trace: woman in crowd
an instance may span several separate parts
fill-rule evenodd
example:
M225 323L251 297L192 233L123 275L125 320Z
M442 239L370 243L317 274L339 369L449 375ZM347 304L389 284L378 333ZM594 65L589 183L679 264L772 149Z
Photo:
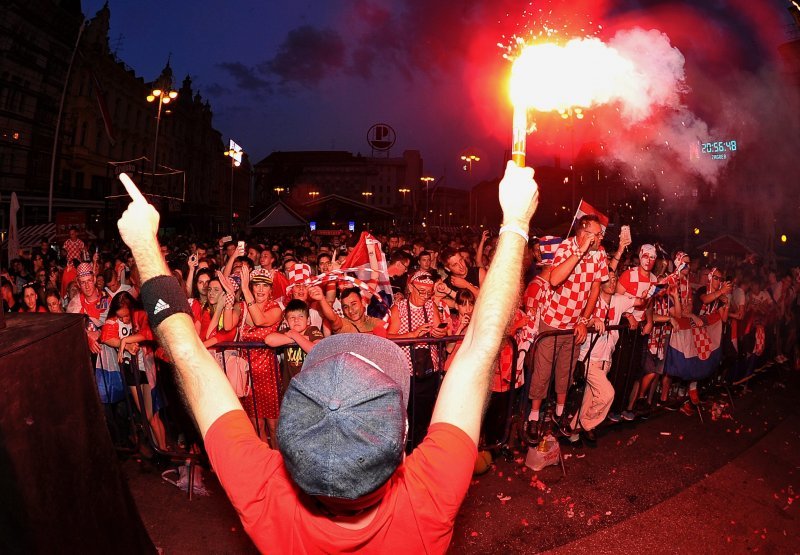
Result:
M467 289L459 289L455 296L455 306L457 313L452 319L450 331L452 335L463 335L470 321L476 299L473 293Z
M223 324L223 312L232 310L233 302L233 297L226 295L220 280L222 275L218 275L210 279L207 287L207 303L203 306L196 324L200 339L208 349L221 342L234 341L237 331L235 326L229 330L225 330Z
M101 342L117 351L117 359L137 409L141 412L142 408L136 386L137 378L134 374L134 365L139 373L138 378L144 403L144 412L149 422L156 445L162 450L166 449L166 439L165 430L158 412L161 407L160 399L156 386L156 368L152 349L149 344L154 338L147 321L146 314L129 292L123 291L114 296L109 307L108 318L102 327ZM136 361L135 366L131 361L135 357Z
M196 323L198 323L202 310L208 305L208 286L214 275L212 271L207 268L203 268L194 273L192 286L189 299L190 307L193 313L193 317ZM199 334L199 326L198 331Z
M45 304L48 312L53 313L64 313L64 308L61 302L58 290L54 288L48 288L45 293Z
M21 312L48 312L40 300L38 289L38 283L32 282L24 285L21 293L22 299Z
M277 360L273 349L261 348L250 351L250 365L253 388L253 393L243 399L243 405L261 438L266 441L266 431L269 430L269 442L273 449L277 449L276 433L279 401ZM242 310L245 316L239 340L247 342L263 342L266 336L277 330L282 318L282 311L271 295L272 287L272 271L263 268L250 272L246 266L241 269L242 289L244 299Z

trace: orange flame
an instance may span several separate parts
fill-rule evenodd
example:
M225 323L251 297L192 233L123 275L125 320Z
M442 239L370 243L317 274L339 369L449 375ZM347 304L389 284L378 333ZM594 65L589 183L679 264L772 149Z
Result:
M581 38L571 40L563 46L551 43L539 43L526 46L513 63L510 82L510 96L514 109L513 124L512 157L518 165L524 165L527 128L527 110L532 109L544 112L556 110L563 113L570 109L580 107L585 108L625 96L625 88L635 89L637 73L634 64L617 51L596 38Z

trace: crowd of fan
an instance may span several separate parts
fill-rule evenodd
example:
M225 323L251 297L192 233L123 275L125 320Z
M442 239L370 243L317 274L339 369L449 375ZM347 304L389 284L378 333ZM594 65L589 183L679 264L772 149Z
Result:
M800 368L796 328L800 309L800 269L779 273L752 256L723 268L679 252L670 255L659 245L643 245L629 252L630 240L623 234L613 255L601 246L604 231L595 218L585 217L578 221L576 235L565 240L550 238L529 241L524 276L508 276L509 281L519 279L524 295L508 333L525 355L514 359L513 343L506 343L496 365L493 395L484 427L485 443L494 444L502 438L506 412L499 395L525 387L532 404L524 434L532 445L548 432L547 420L556 432L594 444L596 427L602 422L646 416L653 406L680 407L690 415L699 401L696 382L687 384L686 400L674 396L681 389L664 373L663 330L684 320L702 328L716 312L725 323L724 345L729 376L742 377L768 359ZM401 233L375 233L384 253L392 299L380 293L379 279L361 280L339 273L356 243L351 234L257 237L238 242L229 237L200 243L178 236L161 247L169 266L189 297L197 332L206 348L234 341L257 342L265 347L250 350L248 361L253 388L241 401L261 437L275 447L275 432L282 394L288 381L300 371L306 354L325 336L338 333L371 333L393 339L420 339L420 345L404 347L411 381L409 450L424 437L442 377L459 342L442 338L462 335L468 325L497 237L467 230L412 237ZM85 314L88 346L95 356L112 353L128 384L142 383L144 407L158 447L167 448L168 436L190 435L188 420L168 416L166 430L159 413L181 403L165 402L174 392L167 354L156 345L138 300L139 280L133 258L115 244L86 245L73 228L62 246L46 241L13 261L0 277L5 312L68 312ZM637 353L633 391L614 391L607 377L620 332L604 329L622 322L635 332L624 334L618 349L631 349L624 336L649 335ZM575 363L584 360L587 384L579 412L565 410ZM537 333L559 330L571 332L536 342ZM555 393L552 414L544 415L543 404L553 389ZM621 415L610 411L615 396L625 398ZM222 351L216 357L223 368L229 362ZM139 410L140 396L132 396Z

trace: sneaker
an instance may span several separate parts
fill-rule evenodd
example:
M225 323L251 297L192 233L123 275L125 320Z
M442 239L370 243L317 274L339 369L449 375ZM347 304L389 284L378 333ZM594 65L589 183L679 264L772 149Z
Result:
M525 438L526 443L529 445L538 445L540 438L540 420L528 420L524 425L523 433Z
M570 444L574 445L580 442L581 441L581 437L579 433L575 432L570 435L567 439Z
M626 411L628 410L621 412L621 416L623 420L628 421L633 421L635 418L635 414L631 411Z
M665 402L660 402L660 407L667 411L673 412L677 412L680 408L680 403L673 402L667 401L663 401Z
M700 403L699 395L697 389L690 389L688 393L689 398L692 404L697 405L701 404Z
M645 418L648 416L651 411L651 407L646 398L640 398L636 400L634 405L633 412L638 416Z
M622 418L620 414L618 413L611 412L607 414L607 419L609 422L616 423L620 422L621 418Z
M680 411L684 414L688 416L693 416L695 413L695 409L692 403L688 401L681 406Z

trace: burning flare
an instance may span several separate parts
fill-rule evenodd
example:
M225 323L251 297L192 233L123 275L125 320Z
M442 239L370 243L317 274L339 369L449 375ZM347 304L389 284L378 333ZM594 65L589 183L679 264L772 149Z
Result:
M510 82L510 94L515 113L513 158L519 163L524 161L527 110L567 112L613 102L618 102L622 125L629 126L639 123L650 117L657 106L682 110L681 96L689 90L685 85L684 58L678 49L671 46L668 37L659 31L636 28L618 32L607 45L598 38L579 38L571 40L563 46L551 43L536 43L524 47L513 63Z

